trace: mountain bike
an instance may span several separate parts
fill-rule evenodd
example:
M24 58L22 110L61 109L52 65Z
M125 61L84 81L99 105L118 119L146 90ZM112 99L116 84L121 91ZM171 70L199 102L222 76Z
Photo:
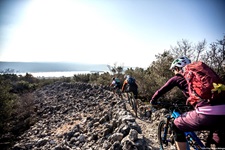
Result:
M114 91L112 92L120 98L123 99L122 93L120 88L114 87L110 87L111 91Z
M176 149L176 147L174 137L174 132L172 128L172 123L174 119L180 116L180 112L181 112L185 110L190 110L190 106L184 105L185 104L169 103L157 103L157 106L160 106L164 108L168 108L169 112L169 114L165 116L165 119L161 120L158 126L158 141L160 145L160 150L172 149ZM196 150L209 149L209 148L211 145L209 138L212 136L208 136L207 140L202 139L197 136L196 132L185 132L186 137L187 141L187 148L188 150L192 149Z
M113 90L116 90L114 91L116 95L117 94L119 97L119 98L123 99L123 98L122 94L121 89L117 88Z
M137 99L134 98L134 96L133 92L127 92L128 101L130 105L134 111L135 113L136 118L137 116L138 107L138 103Z

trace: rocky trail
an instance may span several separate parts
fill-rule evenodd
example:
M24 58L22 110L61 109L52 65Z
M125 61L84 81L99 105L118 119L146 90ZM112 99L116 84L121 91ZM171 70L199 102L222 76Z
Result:
M19 138L19 140L9 149L16 150L155 150L159 149L157 141L157 126L160 119L163 115L163 110L157 111L151 115L147 108L145 105L140 106L138 117L133 116L133 112L128 104L126 99L120 99L110 91L108 87L91 84L79 83L73 83L57 82L51 85L48 85L38 90L33 93L35 100L35 108L38 119L38 122L33 125L23 134ZM153 123L150 119L150 115L155 120Z

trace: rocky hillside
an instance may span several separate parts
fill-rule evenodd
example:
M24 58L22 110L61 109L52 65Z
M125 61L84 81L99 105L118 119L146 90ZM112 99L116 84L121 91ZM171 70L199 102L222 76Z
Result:
M153 114L154 120L153 124L150 120L150 115L148 111L146 111L145 106L141 106L140 112L137 118L134 116L132 111L127 103L126 99L120 99L111 92L107 87L81 83L71 83L57 82L55 83L44 87L34 92L36 113L39 119L39 121L23 134L11 149L16 150L45 150L49 149L58 150L124 150L141 150L158 149L157 136L157 127L161 112L155 113Z

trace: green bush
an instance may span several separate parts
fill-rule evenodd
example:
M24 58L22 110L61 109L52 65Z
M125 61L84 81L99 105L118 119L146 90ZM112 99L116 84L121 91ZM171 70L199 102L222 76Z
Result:
M9 92L11 90L11 86L9 82L5 80L5 81L1 79L0 80L0 133L8 132L7 131L7 127L6 129L7 125L5 124L7 124L11 115L13 109L13 105L17 97L16 96L16 95Z
M88 83L90 81L89 77L90 79L90 74L77 74L79 75L74 75L73 78L74 81L79 82L83 82Z
M20 94L24 93L31 92L37 89L38 85L37 83L30 83L26 81L22 80L20 81L18 81L13 83L13 87L12 92L14 93L18 93Z

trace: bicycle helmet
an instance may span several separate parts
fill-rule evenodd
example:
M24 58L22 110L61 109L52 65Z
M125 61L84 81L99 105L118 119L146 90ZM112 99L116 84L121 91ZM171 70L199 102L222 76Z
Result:
M124 79L129 78L131 76L129 75L124 75Z
M186 65L191 63L190 59L189 59L185 56L183 57L182 57L175 59L172 63L170 67L170 70L174 69L174 67L178 67L181 68L185 66L186 66Z

